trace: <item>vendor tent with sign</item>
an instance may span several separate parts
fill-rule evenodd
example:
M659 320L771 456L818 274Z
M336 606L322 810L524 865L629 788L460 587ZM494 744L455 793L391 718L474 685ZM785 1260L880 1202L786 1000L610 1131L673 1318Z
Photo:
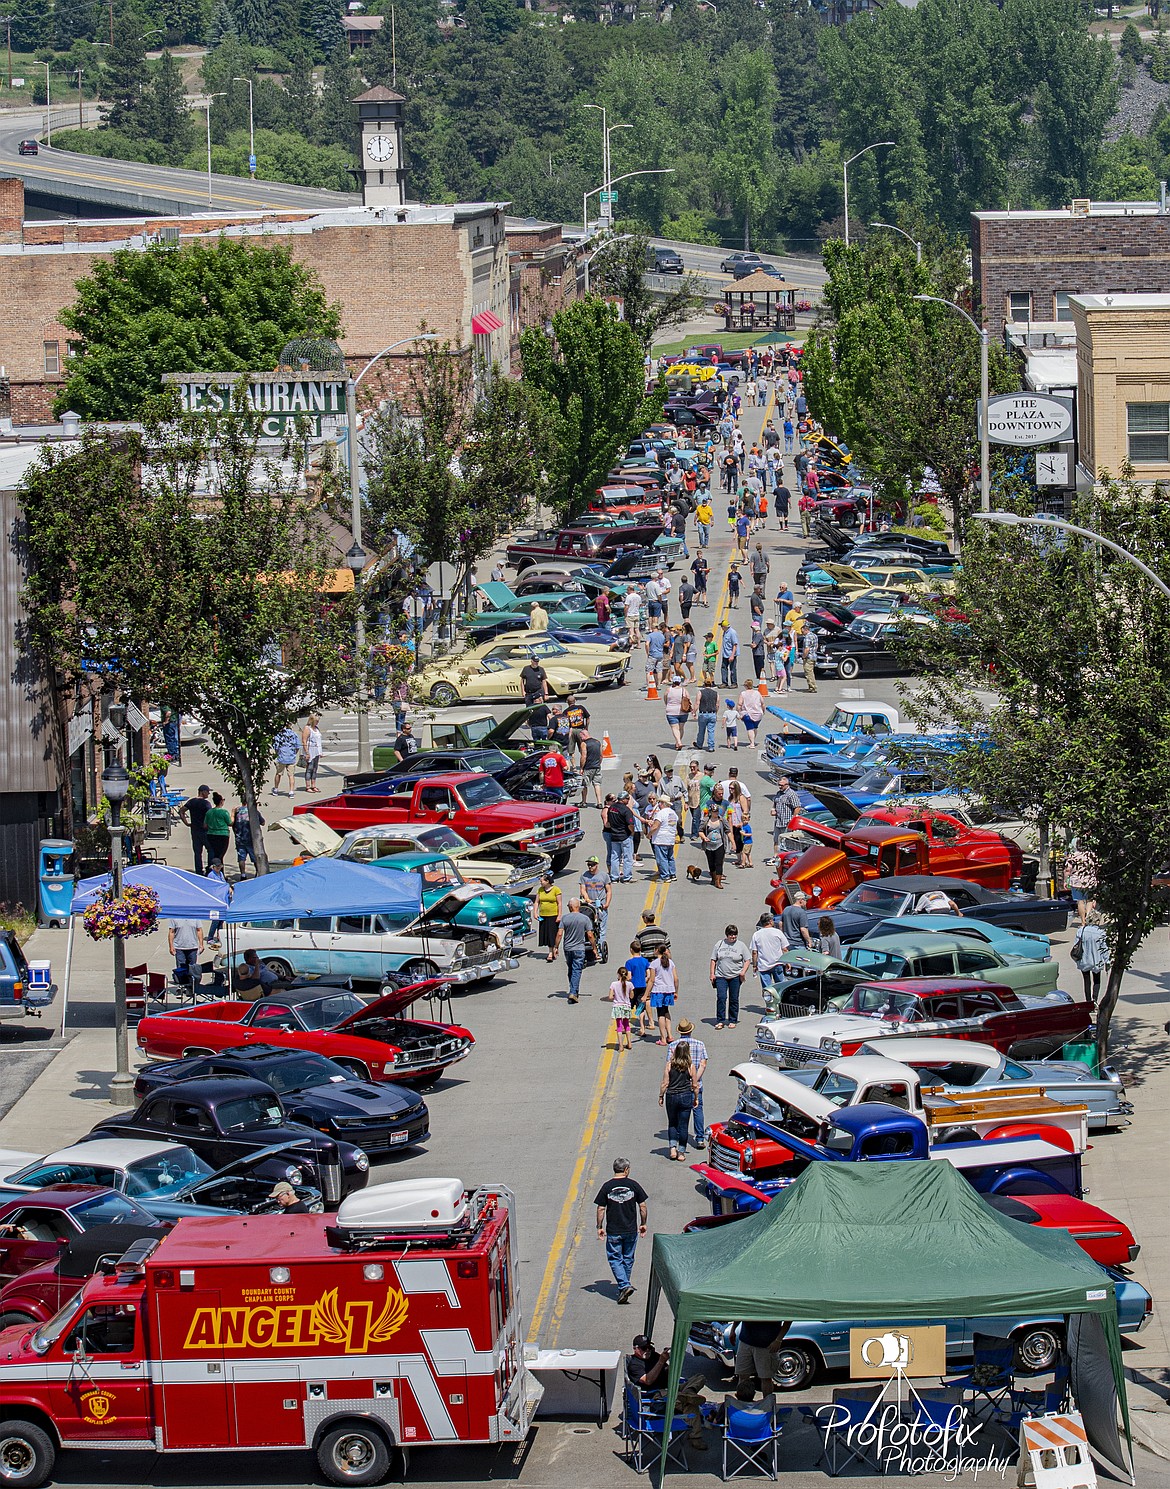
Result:
M665 1419L669 1431L690 1329L697 1322L719 1320L916 1321L1054 1314L1068 1319L1072 1387L1093 1447L1115 1465L1129 1463L1129 1423L1113 1282L1068 1235L1016 1222L992 1209L946 1161L878 1161L863 1163L818 1161L762 1209L735 1223L696 1233L654 1236L646 1331L650 1335L661 1296L675 1313ZM1118 1405L1124 1422L1125 1447L1117 1426Z

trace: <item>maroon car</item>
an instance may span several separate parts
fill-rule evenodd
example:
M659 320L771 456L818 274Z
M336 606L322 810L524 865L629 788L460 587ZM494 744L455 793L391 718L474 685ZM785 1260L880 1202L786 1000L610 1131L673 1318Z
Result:
M95 1275L102 1264L117 1261L133 1243L144 1238L161 1236L164 1228L157 1221L152 1224L138 1223L100 1224L55 1246L53 1258L31 1267L6 1283L0 1291L0 1328L45 1323L78 1291L84 1281Z
M159 1226L157 1219L132 1199L104 1186L61 1184L7 1198L0 1206L0 1282L5 1284L26 1271L56 1260L63 1245L100 1226L114 1224Z

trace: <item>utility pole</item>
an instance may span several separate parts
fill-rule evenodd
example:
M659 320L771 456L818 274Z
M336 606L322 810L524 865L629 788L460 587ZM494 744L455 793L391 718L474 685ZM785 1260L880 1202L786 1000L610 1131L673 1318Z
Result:
M13 85L11 28L13 17L9 14L0 18L5 22L7 34L7 85L10 91Z
M76 70L77 74L78 92L78 129L84 129L83 106L82 79L83 71L80 65Z
M392 3L391 10L392 69L392 87L396 89L396 16L395 7Z
M113 0L108 0L109 34L109 42L112 48L114 44L114 23Z
M46 107L45 122L46 144L51 147L51 111L50 88L50 62L44 62L46 77Z

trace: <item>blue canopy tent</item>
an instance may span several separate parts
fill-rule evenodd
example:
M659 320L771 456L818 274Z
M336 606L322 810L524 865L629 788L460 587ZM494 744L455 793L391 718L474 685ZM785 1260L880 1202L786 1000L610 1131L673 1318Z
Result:
M143 887L153 890L159 897L159 915L165 919L220 920L231 896L231 889L222 882L163 864L145 864L126 868L123 874L124 887ZM104 874L78 881L72 900L62 1010L61 1030L65 1030L68 1011L75 918L83 914L102 893L112 888L113 874Z
M340 859L322 858L250 880L235 886L231 902L218 917L226 923L259 922L308 916L356 915L377 913L414 918L421 913L422 885L417 875L398 873Z

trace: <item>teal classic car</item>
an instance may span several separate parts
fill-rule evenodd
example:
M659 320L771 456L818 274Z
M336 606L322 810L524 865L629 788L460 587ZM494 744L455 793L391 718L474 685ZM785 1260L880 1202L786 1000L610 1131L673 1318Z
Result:
M472 636L478 637L506 631L526 622L532 606L538 604L547 612L550 626L573 630L598 627L597 614L592 602L583 591L568 591L552 590L516 595L506 583L488 582L477 587L479 593L488 603L489 608L463 614L462 625Z
M423 911L429 911L440 902L444 902L444 919L453 926L478 930L488 927L499 932L510 932L515 940L529 934L532 928L529 901L521 896L485 888L482 883L467 881L453 861L441 853L395 853L372 860L374 865L391 871L413 873L420 879Z

